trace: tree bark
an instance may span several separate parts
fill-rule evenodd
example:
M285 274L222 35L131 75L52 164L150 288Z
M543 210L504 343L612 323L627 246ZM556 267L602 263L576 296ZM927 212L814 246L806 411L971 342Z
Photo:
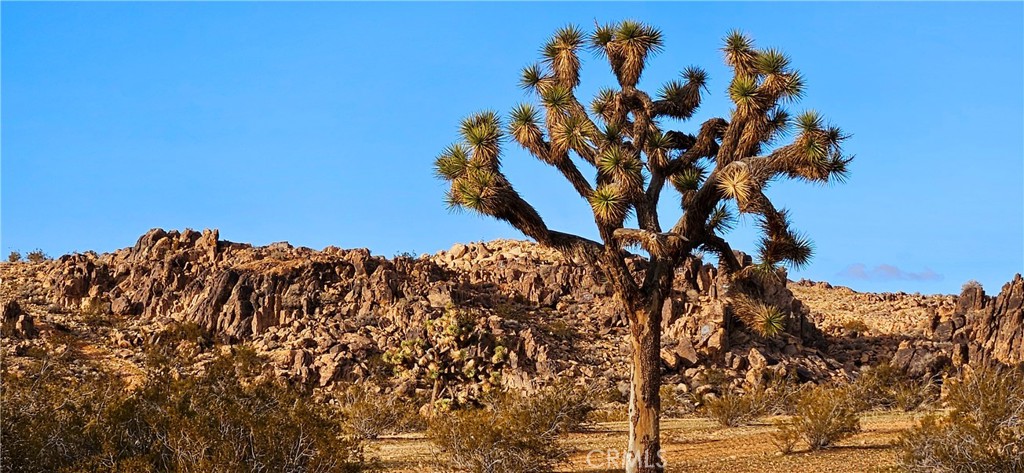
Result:
M660 399L659 390L661 383L660 357L661 313L663 299L659 294L646 307L633 311L630 323L632 358L631 386L629 404L629 438L625 458L625 469L627 473L660 473L664 471L664 463L660 446Z

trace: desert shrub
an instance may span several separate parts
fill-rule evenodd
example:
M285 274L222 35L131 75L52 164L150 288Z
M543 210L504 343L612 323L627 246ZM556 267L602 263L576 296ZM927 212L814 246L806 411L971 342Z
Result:
M8 262L17 262L21 260L22 256L19 251L11 251L9 254L8 258Z
M724 395L716 398L709 398L704 401L704 412L723 426L732 427L747 424L762 416L771 415L791 414L795 411L797 402L803 390L793 377L772 376L762 383L742 394L736 394L727 390Z
M1020 369L998 369L988 368L966 373L959 378L948 380L945 402L951 411L943 418L932 416L925 417L918 426L901 435L898 444L902 451L900 462L904 469L911 472L1009 472L1024 471L1024 372Z
M555 386L529 397L506 393L493 395L482 407L460 409L434 416L428 424L427 436L440 453L439 461L445 470L480 473L520 473L549 471L567 457L569 450L559 439L563 434L578 429L586 422L592 408L588 392Z
M787 376L780 376L772 374L763 384L756 387L752 392L759 397L759 402L763 415L791 415L795 413L798 400L804 390L804 386L798 383L795 374Z
M143 348L146 364L152 367L164 367L168 365L178 363L180 358L192 355L199 351L212 348L214 344L212 333L196 323L190 322L176 322L163 327L159 330L147 335L147 341Z
M695 412L696 404L693 393L678 393L672 385L665 384L660 387L661 413L665 416L681 416Z
M39 263L50 259L48 255L46 255L41 249L37 249L28 253L27 254L26 259L30 262L35 263Z
M89 419L116 401L117 389L110 389L110 379L91 375L83 380L89 383L90 389L86 389L84 383L69 383L66 378L70 374L62 360L43 356L27 376L12 375L6 368L2 371L3 381L0 385L0 408L3 412L0 418L0 471L9 472L58 471L69 466L95 449L93 441L84 435Z
M563 380L544 389L541 394L530 401L529 405L539 415L548 416L551 427L559 432L573 432L583 430L591 421L591 416L595 410L594 391L589 388L573 386L569 380Z
M520 305L507 302L498 302L494 308L494 314L505 320L512 320L520 322L526 322L530 317Z
M894 406L906 412L912 411L937 399L939 394L939 386L929 378L919 380L907 380L892 387L892 393Z
M720 396L706 399L704 403L704 410L707 415L723 426L732 427L744 425L761 416L764 411L761 397L754 393L738 394L728 391Z
M596 400L600 402L609 403L626 403L629 399L627 394L615 386L609 386L604 389L601 389L595 392Z
M850 387L850 392L857 404L859 409L881 408L886 409L890 408L896 403L891 387L904 381L903 377L899 370L888 363L883 363L873 367L864 367L860 375Z
M698 376L703 379L703 383L714 387L717 389L721 389L728 385L731 379L722 368L713 368L708 368L700 372Z
M2 470L6 472L67 471L237 471L330 472L361 471L365 466L359 442L338 436L341 429L334 414L272 378L259 375L265 363L249 349L236 349L209 362L203 373L191 376L179 375L170 365L154 371L140 387L129 390L118 377L101 372L81 375L48 359L24 376L3 372L2 395Z
M929 379L917 380L906 377L900 370L887 363L883 363L874 367L865 367L859 378L852 384L850 392L859 410L863 410L875 408L884 409L898 408L907 411L911 411L926 403L937 399L938 391L936 384Z
M792 425L782 422L776 421L777 431L773 434L772 439L773 444L777 447L780 453L787 455L793 452L801 437L800 432Z
M592 398L600 407L594 410L589 418L596 422L609 422L622 421L628 419L628 396L624 393L614 386L607 386L602 389L597 389L593 390Z
M160 460L175 466L174 470L195 471L227 470L232 471L358 471L363 464L358 442L338 437L342 429L334 413L273 378L259 375L265 363L250 349L233 349L231 354L220 356L207 366L203 374L191 377L158 376L143 388L141 398L151 408L156 408L154 423L167 425L161 450L171 452Z
M595 422L620 422L628 419L628 404L624 402L622 403L614 403L606 404L597 409L591 414L590 419Z
M966 282L962 285L961 292L965 292L969 289L983 289L982 284L976 280L973 279Z
M540 325L540 328L552 336L560 340L567 341L571 341L576 339L580 336L576 329L564 321L562 320L555 320L548 323Z
M801 395L797 404L797 414L793 417L791 425L781 427L775 440L780 443L788 441L788 437L795 435L804 440L811 451L826 448L860 431L858 409L849 389L819 386L805 392Z
M369 388L367 384L354 384L346 389L340 399L342 404L341 411L347 431L356 438L365 439L375 439L382 435L419 430L423 428L423 422L413 402L394 394L378 393Z
M80 310L82 317L82 322L91 326L111 326L113 323L110 316L110 303L105 301L100 298L89 297L82 300Z

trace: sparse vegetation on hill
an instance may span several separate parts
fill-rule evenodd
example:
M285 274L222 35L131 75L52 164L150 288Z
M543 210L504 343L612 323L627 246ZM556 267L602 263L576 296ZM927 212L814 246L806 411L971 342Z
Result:
M51 258L41 250L37 249L27 253L26 258L29 262L36 263L40 263Z

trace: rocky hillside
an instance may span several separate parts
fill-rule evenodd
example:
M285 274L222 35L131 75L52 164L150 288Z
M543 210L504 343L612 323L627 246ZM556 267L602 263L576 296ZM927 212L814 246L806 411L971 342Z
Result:
M919 294L893 293L858 293L844 287L835 287L823 282L800 281L789 285L795 296L812 309L811 319L833 340L832 350L839 355L861 353L864 362L870 359L888 360L915 376L935 374L948 366L957 366L967 363L997 363L1012 365L1024 364L1024 281L1019 273L1004 286L996 297L988 296L978 283L965 284L961 295L924 296Z
M373 256L368 250L329 247L319 251L278 243L262 247L219 240L218 231L167 231L155 229L142 236L134 246L108 254L73 254L42 263L0 263L0 300L3 304L3 350L9 368L37 349L79 349L130 372L143 364L142 344L157 341L167 327L187 325L223 344L247 343L266 355L279 375L318 390L371 379L388 389L460 401L495 387L530 390L539 382L568 377L613 391L625 389L629 346L621 317L601 276L566 262L560 254L527 242L504 240L455 246L448 251L418 258ZM1000 361L1019 364L1022 351L1021 322L1023 283L1018 275L997 298L987 297L980 288L968 287L963 296L922 297L903 294L862 294L821 283L756 280L746 282L747 291L788 313L786 332L767 339L746 328L734 315L729 283L714 267L693 259L678 271L676 294L665 307L662 357L667 381L682 390L742 389L775 374L810 381L851 378L862 365L893 360L917 374L932 374L952 363ZM194 353L197 365L206 357L201 348ZM644 271L638 258L633 270Z

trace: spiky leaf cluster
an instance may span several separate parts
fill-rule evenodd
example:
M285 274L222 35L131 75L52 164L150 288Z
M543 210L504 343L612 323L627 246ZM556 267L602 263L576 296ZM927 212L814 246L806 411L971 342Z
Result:
M709 217L707 225L708 231L714 233L726 233L730 231L735 227L736 221L736 217L725 203L721 203L712 212Z
M592 194L589 199L592 208L597 219L605 224L614 225L621 225L628 213L629 207L625 191L619 186L615 184L609 184L598 187Z
M628 192L638 192L642 187L644 182L643 173L643 165L636 154L626 151L617 146L612 146L602 153L597 164L600 175L606 178Z
M790 228L788 213L785 209L777 211L769 210L759 223L765 236L759 241L758 252L761 262L768 265L785 264L793 268L801 268L810 262L814 250L812 241L805 235L796 232Z
M637 84L646 64L647 56L659 52L663 46L662 32L656 28L633 20L626 20L621 22L603 25L599 26L591 36L590 41L593 49L604 54L607 58L611 67L621 86L626 87L633 87Z
M503 132L498 115L490 110L469 116L462 121L460 130L463 140L446 148L435 160L435 174L451 184L446 196L446 202L451 209L464 208L491 215L501 204L502 189L509 186L500 171L500 150Z
M560 85L570 88L576 87L579 83L580 60L577 54L578 49L584 44L584 32L574 25L569 25L558 30L552 38L547 42L542 50L544 60Z
M776 306L763 302L757 302L748 300L740 304L738 308L741 320L750 328L763 337L770 338L776 337L785 331L785 327L787 319L787 315Z

